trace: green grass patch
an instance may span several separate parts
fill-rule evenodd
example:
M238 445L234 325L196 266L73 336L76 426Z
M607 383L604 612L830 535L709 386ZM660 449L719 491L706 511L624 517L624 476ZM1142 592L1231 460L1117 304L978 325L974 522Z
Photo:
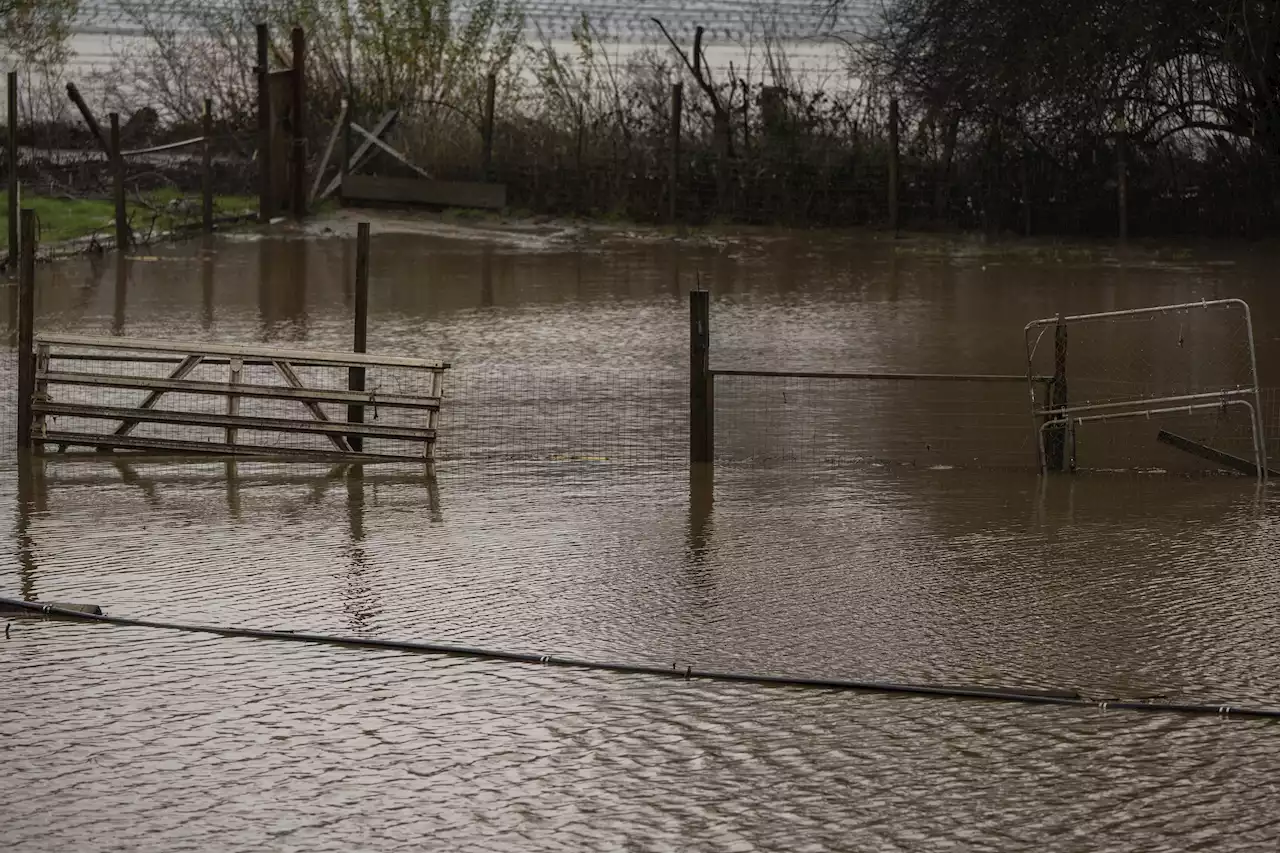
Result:
M110 200L54 198L26 195L21 200L23 207L35 209L39 224L39 243L44 246L88 236L96 232L109 235L114 234L114 207ZM126 201L132 225L138 237L144 237L148 230L153 230L153 236L187 225L199 223L201 216L199 195L183 194L171 188L143 194L145 205L132 198ZM214 218L257 210L257 198L245 196L214 196ZM0 234L8 232L8 194L0 191Z

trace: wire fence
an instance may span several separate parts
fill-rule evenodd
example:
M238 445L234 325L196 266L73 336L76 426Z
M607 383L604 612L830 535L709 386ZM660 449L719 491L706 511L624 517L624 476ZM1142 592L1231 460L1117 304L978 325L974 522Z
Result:
M1028 387L1019 383L863 380L720 375L715 380L716 465L740 467L819 469L866 466L931 468L1036 470L1038 426L1030 414ZM462 366L446 371L436 456L441 474L558 475L600 469L671 472L687 467L689 440L687 375L680 371L511 366ZM1245 411L1232 406L1078 426L1076 437L1081 470L1192 473L1215 471L1214 465L1161 443L1156 437L1162 429L1244 458L1251 458L1251 424ZM56 400L113 406L136 406L146 392L57 386ZM369 373L366 387L380 394L421 393L420 378L386 367ZM74 370L160 378L172 370L173 363L80 362ZM238 441L282 448L332 449L324 437L241 431ZM1261 395L1269 458L1280 459L1280 388L1267 388ZM143 437L221 440L221 429L141 423L134 430ZM225 414L225 398L168 393L159 408ZM301 418L311 417L300 404L242 398L240 414ZM298 367L308 388L345 388L345 371ZM421 426L410 411L372 407L365 415L370 424ZM280 381L268 365L246 365L242 382L268 384ZM187 378L226 381L227 364L205 364ZM13 446L13 421L8 417L0 433L7 449ZM56 427L102 429L102 422L78 424L62 418ZM345 405L322 404L334 419L346 419ZM384 440L378 448L390 453L398 446Z

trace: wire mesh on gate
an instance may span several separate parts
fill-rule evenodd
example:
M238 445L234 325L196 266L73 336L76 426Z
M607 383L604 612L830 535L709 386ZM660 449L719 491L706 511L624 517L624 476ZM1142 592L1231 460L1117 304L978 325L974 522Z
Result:
M838 465L873 464L986 468L1035 467L1036 458L1024 384L1009 381L901 380L725 375L715 375L716 462Z
M1037 421L1070 419L1075 465L1083 468L1197 470L1217 466L1158 442L1162 430L1251 461L1255 453L1255 435L1264 436L1251 318L1247 304L1237 298L1037 320L1026 327L1028 373L1054 377L1054 392L1032 405ZM1046 456L1052 458L1056 439L1051 425L1045 438Z

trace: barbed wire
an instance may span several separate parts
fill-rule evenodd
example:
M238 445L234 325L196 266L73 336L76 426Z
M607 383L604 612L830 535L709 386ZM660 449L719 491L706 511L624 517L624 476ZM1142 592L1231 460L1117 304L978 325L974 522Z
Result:
M602 33L627 40L653 36L652 17L660 18L672 33L688 34L701 25L712 38L741 39L768 32L773 37L802 40L834 31L863 31L877 18L878 6L873 0L847 0L836 19L828 15L829 6L820 0L710 0L686 6L668 2L642 6L617 0L587 0L578 4L531 0L519 4L531 32L540 32L555 37L568 35L584 16ZM82 5L75 29L77 34L126 35L141 32L135 12L142 11L151 18L170 18L176 26L219 9L234 10L244 5L238 0L88 0ZM285 2L266 0L264 7L288 8ZM465 13L465 5L455 11Z

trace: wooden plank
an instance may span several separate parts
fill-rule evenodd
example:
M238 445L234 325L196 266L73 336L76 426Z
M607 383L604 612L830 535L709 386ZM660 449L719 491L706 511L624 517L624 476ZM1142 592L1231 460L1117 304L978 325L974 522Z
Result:
M199 365L201 357L197 355L192 355L183 360L166 378L170 380L181 380ZM152 409L169 389L154 389L149 393L140 406L140 410L147 410ZM118 435L127 435L138 422L125 420L114 432Z
M353 122L350 125L351 129L364 136L366 140L386 153L427 180L433 180L433 176L429 173L410 161L407 157L393 148L391 146L357 124Z
M433 181L348 174L343 180L342 191L344 198L354 201L425 205L439 207L456 207L501 210L506 206L506 184Z
M338 138L346 124L349 104L345 97L342 101L340 115L332 130L315 176L309 195L309 200L314 201L319 191L324 175L328 168L331 157Z
M56 334L40 334L35 341L60 346L86 347L146 352L155 351L181 354L219 355L248 359L255 358L287 361L295 364L338 367L369 366L402 367L429 370L447 369L450 365L446 362L368 354L335 353L282 349L236 344L201 343L197 346L186 346L172 341Z
M134 436L120 437L59 431L47 433L44 443L72 446L148 451L159 451L187 455L237 456L263 457L275 459L294 458L339 462L377 462L396 461L422 463L421 457L389 454L342 454L334 451L299 448L287 448L238 444L233 446L217 443L145 438Z
M37 401L33 406L33 411L46 415L103 420L116 420L125 419L138 422L176 424L192 426L338 436L353 433L379 438L428 442L434 440L434 431L428 428L352 423L341 421L314 421L300 419L151 409ZM109 439L123 437L121 433L102 436ZM289 447L276 450L290 451Z
M80 112L87 126L109 159L113 156L113 149L101 127L76 87L74 83L68 82L66 86L67 94Z
M1256 477L1258 473L1258 467L1254 462L1210 447L1202 443L1161 429L1156 437L1158 441L1225 468ZM1268 470L1267 475L1273 477L1280 476L1280 472Z
M294 389L281 386L257 385L238 385L233 388L227 383L192 380L171 380L145 377L111 376L102 374L49 371L37 375L37 380L56 384L148 390L157 389L187 393L223 396L233 392L243 397L353 404L376 405L380 407L427 410L438 410L441 402L438 398L378 394L337 389Z
M306 387L288 362L276 361L274 365L290 386L296 389L303 389ZM330 419L320 406L320 404L313 401L304 401L303 404L317 421L328 423ZM354 449L342 435L328 434L329 440L339 451L350 452Z
M373 149L373 144L365 140L350 157L346 163L345 174L355 171ZM398 110L389 110L379 121L370 132L374 137L381 138L391 129L398 117ZM342 171L331 180L319 197L322 200L328 197L338 190L346 176Z

